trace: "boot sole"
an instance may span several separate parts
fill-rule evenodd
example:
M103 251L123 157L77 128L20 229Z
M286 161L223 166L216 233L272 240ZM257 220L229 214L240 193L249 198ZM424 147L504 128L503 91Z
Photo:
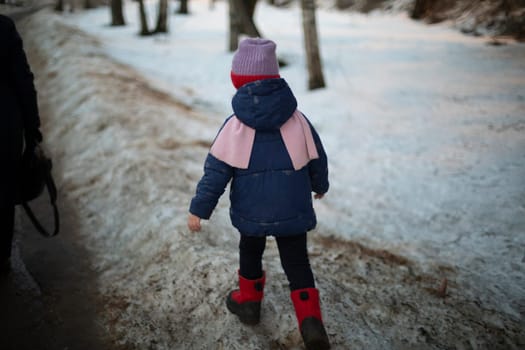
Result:
M226 300L226 305L228 310L232 313L236 315L242 323L249 325L257 325L260 321L260 314L261 302L245 302L241 304L236 303L231 297L231 293Z
M327 334L323 325L321 321L314 317L310 317L303 320L301 327L301 334L303 338L304 343L307 350L326 350L330 349L330 345Z

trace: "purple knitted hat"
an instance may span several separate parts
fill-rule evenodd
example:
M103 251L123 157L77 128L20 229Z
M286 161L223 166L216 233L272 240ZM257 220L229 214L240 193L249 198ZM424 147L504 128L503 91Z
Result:
M279 78L279 68L276 53L276 45L272 40L257 38L249 38L242 40L239 44L238 49L234 55L232 63L231 75L233 84L238 88L246 83L253 81L262 79L275 78Z

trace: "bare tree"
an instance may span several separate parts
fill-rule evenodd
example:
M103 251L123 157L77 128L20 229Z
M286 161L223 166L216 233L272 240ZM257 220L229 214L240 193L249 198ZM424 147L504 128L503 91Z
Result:
M96 7L96 5L93 0L84 0L84 9L92 9Z
M425 16L432 6L432 2L427 0L416 0L414 4L414 6L411 13L411 18L416 19L421 19L425 17Z
M241 35L241 22L239 17L236 13L235 5L233 0L229 0L229 52L233 52L237 49L239 36Z
M145 7L144 2L143 0L137 0L138 2L139 11L140 25L140 30L139 34L140 36L144 36L151 35L148 24L147 19L147 15Z
M311 90L325 87L324 77L323 74L318 42L316 19L315 18L315 0L301 0L303 25L304 39L309 79L308 80L308 88Z
M54 10L58 12L63 12L64 10L64 0L57 0L56 4L55 5Z
M167 33L168 31L167 17L168 9L168 0L159 0L158 13L156 28L155 27L154 33Z
M180 0L180 3L179 8L177 12L179 14L189 14L188 7L188 0Z
M125 21L123 13L123 1L121 0L111 0L111 16L112 20L111 22L111 26L121 26L125 25Z
M349 7L354 4L355 1L351 0L336 0L335 4L336 4L337 9L341 9L339 10L345 9Z
M267 0L268 4L273 6L280 7L286 7L290 5L290 4L294 2L294 0Z
M67 9L70 12L74 12L75 6L75 1L73 0L66 0L68 1L61 0L57 0L54 7L54 10L58 12L63 12Z
M139 11L140 25L140 29L139 36L146 36L158 33L168 33L168 0L159 0L158 5L158 12L156 25L155 29L151 31L149 28L147 17L148 17L145 5L143 0L137 0L138 4Z
M233 52L237 49L238 43L238 39L241 34L245 34L252 37L261 37L261 35L255 24L253 18L257 0L229 0L229 11L230 35L229 50Z

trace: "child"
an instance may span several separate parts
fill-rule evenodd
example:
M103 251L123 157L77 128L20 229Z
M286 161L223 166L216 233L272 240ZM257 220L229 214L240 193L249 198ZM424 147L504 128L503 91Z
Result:
M227 308L245 324L257 324L260 319L260 310L265 280L265 274L262 268L262 259L267 235L275 236L282 265L288 279L300 331L307 349L329 349L330 345L322 322L319 299L308 257L306 232L314 228L316 224L316 218L312 203L312 191L316 199L322 198L329 188L327 158L320 139L312 125L297 109L297 101L284 79L280 79L275 42L258 38L249 38L240 42L232 62L231 79L237 91L232 100L234 114L225 121L210 150L204 166L204 174L197 186L195 197L191 201L188 226L191 231L201 230L200 220L209 218L230 179L230 216L233 224L240 232L240 249L239 290L231 291L226 300Z

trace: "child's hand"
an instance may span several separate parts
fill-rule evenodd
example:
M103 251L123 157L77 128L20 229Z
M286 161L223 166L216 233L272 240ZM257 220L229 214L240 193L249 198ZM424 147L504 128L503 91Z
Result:
M201 219L197 216L190 213L188 217L187 225L191 232L197 232L201 230L201 226L200 221Z
M317 193L314 195L314 199L320 199L324 197L324 194Z

